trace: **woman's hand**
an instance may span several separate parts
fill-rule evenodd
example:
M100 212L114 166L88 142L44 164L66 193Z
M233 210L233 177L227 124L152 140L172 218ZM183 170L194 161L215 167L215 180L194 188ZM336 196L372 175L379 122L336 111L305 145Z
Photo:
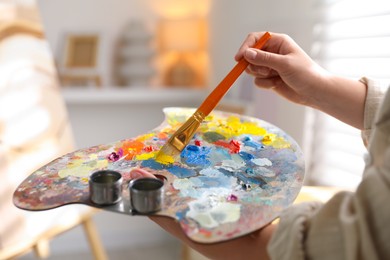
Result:
M261 50L251 48L254 44L265 32L258 32L249 34L236 54L235 59L245 58L250 64L247 69L247 73L255 77L255 84L262 88L273 90L285 98L295 103L312 107L320 110L333 116L346 123L361 129L363 128L363 117L364 105L366 94L366 87L361 81L334 76L322 68L316 63L288 36L283 34L271 33L272 36Z
M266 226L260 230L254 232L248 235L220 243L208 244L197 243L189 239L180 226L179 222L172 218L163 216L149 216L149 218L169 233L179 239L185 244L201 253L202 254L212 259L249 259L247 260L256 259L269 259L266 249L268 243L276 225L271 224ZM130 171L130 179L147 178L156 178L152 173L140 168L135 168Z
M244 57L250 64L247 69L247 72L255 77L255 84L262 88L271 89L289 100L299 104L313 106L320 90L321 86L318 82L328 73L316 64L289 36L282 34L272 33L272 37L261 50L250 48L264 33L260 32L249 34L243 43L235 57L236 61Z
M131 179L148 178L156 178L156 176L149 172L141 168L135 168L130 171L130 177Z

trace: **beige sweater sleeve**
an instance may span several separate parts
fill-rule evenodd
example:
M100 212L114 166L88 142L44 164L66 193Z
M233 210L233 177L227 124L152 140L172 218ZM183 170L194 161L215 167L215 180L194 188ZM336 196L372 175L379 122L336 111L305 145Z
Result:
M325 204L315 203L310 203L295 205L287 209L281 216L279 225L272 237L268 247L268 251L272 259L328 259L332 260L345 259L390 259L390 226L388 222L390 218L390 205L388 201L390 197L390 137L390 92L386 97L378 117L374 120L375 110L379 107L381 91L376 92L374 82L367 80L369 93L367 97L365 115L371 118L366 118L366 130L370 130L374 125L370 140L369 152L371 159L367 165L364 174L364 178L355 192L342 192L337 194Z
M388 85L383 82L377 81L364 77L359 80L368 86L364 112L364 128L362 132L362 139L367 146L369 139L374 122L375 116L378 110L385 93L387 92Z

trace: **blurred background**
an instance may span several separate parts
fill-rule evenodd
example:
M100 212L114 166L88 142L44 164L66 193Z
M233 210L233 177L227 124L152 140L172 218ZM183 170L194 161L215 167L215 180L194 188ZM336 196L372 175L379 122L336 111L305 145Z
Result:
M356 78L367 76L385 80L389 78L390 30L386 25L390 23L390 5L387 1L317 0L274 1L256 0L238 1L228 0L30 0L1 0L0 5L0 69L0 170L3 179L16 163L15 150L20 156L26 147L50 137L53 153L48 154L47 146L41 149L45 152L38 161L33 148L23 165L32 165L24 175L13 181L14 186L33 169L70 150L111 142L145 133L160 124L164 118L162 108L173 106L196 107L230 70L235 64L234 55L247 35L253 31L268 31L288 34L321 65L336 74ZM354 188L359 183L364 165L362 158L365 151L358 131L319 112L290 103L270 92L257 89L248 75L243 74L222 101L219 109L258 117L279 127L293 137L304 151L306 163L306 184ZM194 257L187 250L184 257L182 245L146 218L125 216L104 212L92 215L99 235L111 259L182 259ZM51 240L50 245L52 259L93 258L81 225ZM55 99L47 97L48 90L39 89L40 108L51 112L45 117L27 107L21 110L23 104L38 105L27 102L35 94L30 86L42 84L42 76L34 77L42 66L49 69L51 77L44 85L54 92ZM36 29L35 40L27 39L6 40L10 35L7 25L13 21L21 21ZM33 65L22 83L13 71L16 65L12 61L25 54ZM1 218L10 214L7 209L0 212ZM35 258L30 252L21 259ZM20 114L10 113L17 108Z

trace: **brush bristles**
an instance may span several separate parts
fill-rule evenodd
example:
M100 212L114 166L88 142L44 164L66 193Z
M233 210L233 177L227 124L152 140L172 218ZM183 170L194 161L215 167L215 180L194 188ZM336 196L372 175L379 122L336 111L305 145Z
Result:
M156 161L164 164L173 163L175 160L176 156L180 154L181 152L190 141L199 126L203 120L205 116L201 111L195 111L195 113L175 132L157 154L156 157Z
M169 164L174 162L177 155L178 156L181 152L181 151L175 147L175 146L168 142L160 149L160 150L157 154L155 160L160 163L165 164Z
M177 149L178 148L170 143L166 143L161 149L159 152L160 155L160 153L170 156L175 156L181 153L181 150Z

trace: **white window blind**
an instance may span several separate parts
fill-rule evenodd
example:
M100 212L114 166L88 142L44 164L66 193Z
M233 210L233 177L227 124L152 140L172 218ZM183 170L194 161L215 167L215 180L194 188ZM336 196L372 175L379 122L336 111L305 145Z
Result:
M390 78L390 0L335 0L333 1L318 1L314 9L318 12L319 20L314 29L314 41L312 51L312 57L327 70L338 75L358 79L364 76L382 80ZM310 155L308 159L308 184L348 187L352 188L357 186L361 179L364 166L363 155L366 151L361 139L360 131L320 112L308 109L307 125L310 133L306 139L306 154Z

